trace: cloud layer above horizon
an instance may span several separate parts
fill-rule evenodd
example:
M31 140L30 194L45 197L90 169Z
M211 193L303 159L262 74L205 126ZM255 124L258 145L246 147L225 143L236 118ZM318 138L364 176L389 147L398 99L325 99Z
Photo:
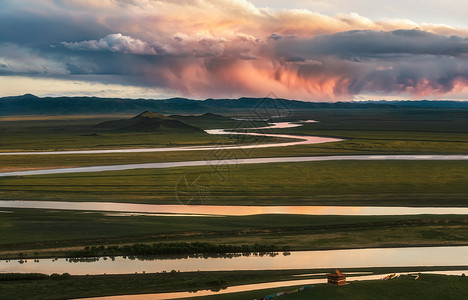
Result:
M330 16L303 9L279 9L260 8L245 0L178 0L166 1L144 0L45 0L41 1L19 0L5 0L0 5L0 77L69 80L79 79L91 83L118 85L141 89L156 89L167 94L199 98L215 97L266 96L270 91L281 97L318 101L359 99L362 95L395 95L407 98L442 98L448 95L468 95L468 29L429 23L421 24L403 19L371 20L355 13L340 13ZM30 92L25 86L24 93Z

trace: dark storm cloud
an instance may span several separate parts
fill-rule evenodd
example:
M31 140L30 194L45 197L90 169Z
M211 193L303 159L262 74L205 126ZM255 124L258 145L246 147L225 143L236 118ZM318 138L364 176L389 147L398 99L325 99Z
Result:
M112 32L100 24L92 17L87 17L73 18L70 16L50 14L45 15L29 11L22 11L17 13L0 9L0 42L5 42L16 43L24 45L35 46L54 44L69 40L77 40L92 39L104 36Z
M287 41L276 48L281 52L287 53L292 51L298 54L319 55L332 55L344 58L366 58L379 57L383 58L387 57L407 55L435 55L458 56L467 56L468 52L468 39L456 36L444 36L418 30L397 30L388 32L364 30L366 31L354 31L342 32L330 35L321 35L308 40Z
M446 93L450 91L460 82L465 82L468 78L468 39L456 36L444 36L418 30L397 30L388 32L364 30L343 32L330 35L322 35L309 39L298 39L286 41L276 41L273 46L271 55L283 61L302 78L316 78L324 74L328 77L335 78L338 83L335 90L353 95L365 92L376 92L385 93L398 92L425 93L431 91L437 93ZM321 64L307 64L306 61L321 62Z

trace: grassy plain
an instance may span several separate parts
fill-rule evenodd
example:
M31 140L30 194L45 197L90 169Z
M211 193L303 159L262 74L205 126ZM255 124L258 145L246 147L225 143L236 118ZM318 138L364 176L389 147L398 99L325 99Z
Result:
M281 271L242 271L220 272L201 272L115 275L98 275L54 277L34 279L12 275L6 277L11 280L0 280L0 299L30 299L34 300L47 299L64 299L125 294L158 293L182 291L193 291L207 289L218 290L229 286L254 283L300 279L318 278L323 277L318 275L296 277L293 275L320 273L326 272L330 270L285 270ZM468 292L468 277L423 274L415 281L413 276L404 276L388 281L356 281L344 286L337 287L324 284L316 284L302 292L281 297L282 299L386 299L463 299ZM246 292L191 298L189 299L251 299L260 298L281 291L292 291L294 287L257 290ZM383 274L391 272L423 270L426 268L396 269L381 269L350 269L345 272L369 271L375 274Z
M180 190L180 181L186 178L189 183L198 178L197 183L209 188L209 193L198 199L199 186L188 186L188 197L196 196L194 202L216 205L322 205L423 206L468 206L468 161L344 161L335 162L284 163L280 164L162 169L2 178L0 182L0 198L6 200L106 201L163 204L178 204L175 193ZM14 243L25 249L121 242L158 241L163 236L172 241L195 241L201 239L206 242L238 244L245 240L249 243L270 243L279 241L280 246L289 246L293 249L321 249L337 247L362 247L412 245L466 244L466 229L462 220L440 221L444 217L435 217L430 225L420 220L405 230L415 217L396 217L400 223L390 226L384 225L392 217L379 217L380 226L375 219L365 226L350 226L349 222L364 222L362 218L340 217L267 216L219 218L106 217L101 214L84 214L77 212L49 212L45 218L42 211L16 210L14 214L2 214L4 233L1 240L4 249L15 249ZM0 166L3 170L91 165L246 157L385 153L389 154L424 153L441 154L468 153L468 113L464 111L432 110L399 111L342 110L319 110L294 118L317 119L320 123L308 123L301 127L275 130L279 133L285 133L343 137L348 140L342 142L302 146L220 152L214 151L86 155L0 156ZM2 122L2 150L62 149L114 147L145 147L234 142L231 138L220 136L166 133L149 133L107 132L94 135L92 126L106 119L102 117L38 120L11 120ZM327 233L326 223L336 221L347 229L342 233ZM212 129L215 125L205 120L199 126ZM180 232L190 232L194 236L177 237ZM224 122L222 127L236 126ZM325 222L317 225L312 219ZM293 223L298 229L293 229L288 225ZM275 229L268 219L274 220Z
M109 116L105 118L80 118L62 119L52 118L44 120L31 119L21 120L0 120L0 152L17 151L32 151L41 150L45 151L68 150L102 149L148 147L165 147L198 145L219 144L230 144L236 141L226 136L218 135L211 135L201 132L181 132L168 130L164 131L123 131L97 128L93 126L104 121L114 120L123 116ZM221 126L230 124L222 122Z
M190 183L199 176L210 191L204 202L213 205L331 205L468 206L468 161L374 161L362 162L344 161L231 166L227 168L198 167L4 178L0 179L0 199L79 201L107 201L164 204L178 204L175 194L181 179L186 177ZM219 244L271 244L296 250L443 245L468 245L467 216L389 216L377 217L274 215L239 217L200 217L110 216L102 213L19 209L3 209L0 213L0 257L17 257L20 251L29 257L55 256L87 245L198 241ZM321 123L308 123L301 127L277 130L273 132L345 138L342 142L313 145L223 152L215 151L84 155L0 156L0 170L7 171L25 169L228 158L357 154L468 154L468 112L464 110L407 109L398 110L318 110L304 114L294 113L291 119L317 119ZM115 117L83 118L0 121L0 151L96 149L149 147L268 142L263 139L256 141L198 133L98 132L90 126ZM116 294L174 291L205 288L272 280L283 280L292 274L262 272L258 273L165 274L129 275L118 277L81 276L63 279L0 281L1 298L55 299ZM361 282L338 288L322 285L284 299L337 298L358 299L461 298L468 293L465 278L423 275L420 281L404 278L388 282ZM207 297L210 299L241 299L261 297L282 289ZM199 123L204 128L228 128L237 124L214 124ZM190 186L192 195L198 193L197 186Z
M291 300L322 299L354 299L358 300L367 299L435 299L460 299L465 298L468 293L468 281L467 277L423 274L416 280L411 276L404 276L388 281L380 281L378 280L353 282L347 285L338 287L325 284L316 285L302 292L283 296L279 299ZM290 291L294 289L292 286L288 288L274 289L256 291L190 298L196 300L218 300L257 299L281 291Z
M65 174L16 177L6 177L1 179L0 199L9 199L73 201L108 201L159 204L178 204L175 192L181 189L190 193L185 197L194 197L192 204L202 203L213 205L315 205L424 206L468 206L468 161L326 161L324 162L274 163L269 164L192 167L161 169L148 169L91 173ZM198 178L196 184L209 188L209 193L199 196L199 185L189 185ZM188 188L183 185L185 178L189 184Z
M154 216L122 216L98 212L64 211L23 209L2 209L10 213L1 213L0 224L2 235L0 242L0 257L18 257L21 252L28 258L63 255L70 250L82 249L85 245L116 245L140 243L177 242L200 242L218 244L243 245L272 245L280 252L285 246L292 250L317 250L322 249L448 245L468 245L468 217L464 215L371 216L332 216L276 215L261 215L234 217L176 217Z
M218 151L207 151L148 153L81 155L9 156L0 156L0 170L10 170L32 168L48 168L68 166L81 166L190 160L219 159L221 155L231 157L258 157L365 154L468 154L468 110L439 110L435 109L377 110L340 109L330 110L319 109L305 113L295 113L285 120L316 119L319 123L307 123L300 127L285 129L267 130L263 132L290 133L300 135L312 135L345 138L342 142L300 146L269 148L249 150L233 150L222 153ZM91 126L102 121L122 117L121 115L87 119L75 118L62 120L55 117L48 120L21 120L0 122L0 151L48 150L108 148L163 147L171 146L244 143L262 143L270 140L262 138L256 140L223 136L215 136L199 133L115 132L99 132ZM214 117L211 123L208 118L192 124L206 128L250 127L255 124L244 124L237 121L221 121Z

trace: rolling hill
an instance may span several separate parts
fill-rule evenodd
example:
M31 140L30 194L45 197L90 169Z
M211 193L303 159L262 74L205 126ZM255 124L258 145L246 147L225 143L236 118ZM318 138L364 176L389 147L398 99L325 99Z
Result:
M116 130L125 131L159 131L182 132L202 132L204 131L200 128L175 119L170 118L158 113L146 111L130 119L126 119L107 121L93 126L98 129Z
M235 126L239 122L231 118L218 114L210 113L206 113L201 115L170 115L169 117L189 124L198 127L205 129L223 128L227 128Z

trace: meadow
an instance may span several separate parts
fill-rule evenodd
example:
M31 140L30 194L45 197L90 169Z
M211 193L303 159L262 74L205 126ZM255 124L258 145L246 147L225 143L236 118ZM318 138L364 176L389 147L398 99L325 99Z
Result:
M197 183L209 190L202 198L198 196L199 186L188 186L188 197L195 197L194 203L203 203L213 205L357 205L380 206L467 206L468 192L468 161L326 161L324 162L278 163L245 165L230 165L157 169L149 169L87 173L7 177L1 179L0 197L5 200L9 199L17 200L92 201L104 201L161 204L179 204L175 192L181 188L180 183L185 177L190 184L198 178Z
M0 178L0 200L104 201L158 204L179 204L181 200L176 197L182 179L195 180L206 189L203 198L195 198L194 204L223 205L315 205L468 207L468 161L328 161L320 162L194 167ZM18 209L5 209L0 212L0 258L36 258L64 256L71 251L83 250L87 246L130 246L140 243L185 243L200 242L212 245L263 245L272 249L306 250L451 245L468 245L467 215L357 216L258 215L238 217L205 217L125 216L100 212ZM264 132L343 138L341 142L300 146L238 150L80 155L42 155L0 156L0 170L4 172L28 169L233 158L362 154L468 154L468 110L407 108L390 110L322 109L293 113L280 121L318 120L318 123L306 123L301 127L269 130ZM200 133L98 130L92 125L121 116L69 117L45 117L7 118L0 121L0 152L17 151L133 148L264 143L271 142L274 138L241 138ZM30 278L0 280L1 299L23 298L27 295L34 295L35 299L51 299L133 293L181 291L211 288L217 289L236 284L291 279L291 271L260 271L256 272L231 272L148 274L110 276L64 276L37 280ZM287 299L333 298L361 299L420 298L458 298L467 293L464 277L422 275L420 282L406 276L390 282L357 282L340 288L318 285L302 293L283 297ZM228 128L238 126L238 121L183 118L202 128ZM280 290L276 289L206 297L201 299L240 299L261 297ZM198 185L189 186L189 197L199 194ZM395 272L397 267L380 271Z
M95 275L77 276L63 275L43 276L36 274L27 274L23 275L7 274L0 279L0 287L2 291L0 299L66 299L84 297L126 294L157 293L181 291L194 291L207 289L214 290L221 290L229 286L250 283L257 283L298 279L294 275L328 272L328 270L283 270L281 271L242 271L220 272L190 272L184 273L174 272L151 274L110 275ZM302 292L283 296L279 299L311 299L315 298L328 299L422 299L462 299L468 292L468 277L440 275L421 274L417 281L414 276L404 276L388 281L375 280L365 281L356 281L344 286L333 286L325 284L315 284ZM256 299L282 291L291 291L299 286L287 287L200 297L195 297L190 299ZM345 272L370 272L376 274L383 274L394 271L383 268L376 269L344 269ZM415 268L409 269L399 268L395 271L405 272L419 270L423 271L428 268ZM319 275L300 276L301 279L317 278L324 277Z
M403 216L316 216L294 215L262 215L227 217L178 217L156 216L126 216L97 212L26 209L3 209L10 213L1 213L0 224L2 235L0 246L0 258L24 257L35 258L41 257L66 256L69 251L82 250L85 246L102 245L132 245L136 243L149 243L199 242L217 245L265 245L277 251L290 250L311 250L382 247L426 246L435 245L468 245L468 218L464 215L425 215Z
M467 277L422 274L416 281L414 276L404 276L388 281L380 281L378 280L353 282L347 285L338 287L325 284L315 285L308 289L302 292L284 296L278 299L292 300L313 299L317 298L322 299L382 299L457 299L465 297L468 292ZM294 286L289 288L275 289L220 295L201 297L195 297L191 299L221 300L255 299L272 294L279 291L289 291L294 290Z
M196 151L149 153L132 153L81 155L46 155L0 156L0 170L9 171L36 168L45 168L155 162L218 159L222 156L243 158L249 157L309 156L314 155L379 154L468 154L468 113L464 110L444 110L428 109L406 110L319 110L306 113L294 113L289 117L276 121L288 121L316 119L319 123L306 123L301 127L261 131L267 133L288 133L298 135L309 135L344 138L342 142L298 146L224 151ZM122 117L120 116L107 116L107 118L79 118L70 120L53 118L49 120L14 120L0 122L0 151L54 150L164 147L198 145L222 145L238 143L254 144L275 141L275 138L263 138L210 135L201 133L96 131L92 126L102 121ZM215 128L248 127L260 125L259 123L219 120L217 117L194 121L189 118L187 120L204 129Z
M218 135L210 135L206 133L193 131L185 132L176 128L170 129L166 128L160 131L156 130L141 130L137 131L123 130L118 130L96 127L96 125L106 121L128 118L132 116L111 115L95 117L90 116L60 117L54 117L6 118L0 119L0 152L17 151L34 151L41 150L46 151L128 148L163 147L186 146L216 144L231 144L235 142L234 138ZM209 126L234 126L235 120L219 122L216 118L210 124L208 120L195 122L195 124L204 124L205 129L212 128Z

